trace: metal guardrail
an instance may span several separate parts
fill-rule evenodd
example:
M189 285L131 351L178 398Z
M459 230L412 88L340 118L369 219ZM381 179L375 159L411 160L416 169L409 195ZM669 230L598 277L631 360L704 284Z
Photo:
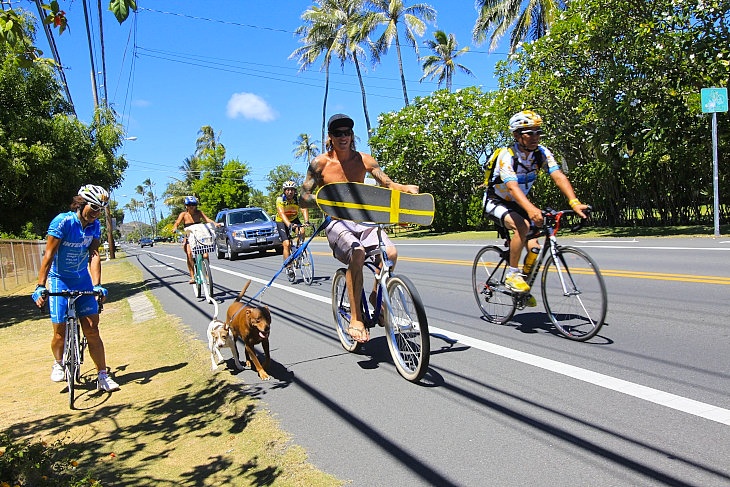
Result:
M42 257L42 254L45 249L45 240L0 240L0 279L3 291L8 291L26 284L34 282L37 278Z

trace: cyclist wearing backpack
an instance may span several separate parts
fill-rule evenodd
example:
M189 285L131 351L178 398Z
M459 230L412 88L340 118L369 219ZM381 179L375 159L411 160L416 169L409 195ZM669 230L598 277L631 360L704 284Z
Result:
M509 120L509 129L516 141L511 147L500 149L495 161L493 171L488 177L484 208L487 214L513 233L510 244L510 267L504 283L515 292L528 293L530 289L518 267L522 249L527 245L528 250L539 247L536 239L525 241L531 225L542 226L543 220L541 209L533 205L527 196L537 177L537 171L542 168L547 172L560 190L567 198L572 209L582 218L587 218L583 212L588 206L580 202L576 197L572 186L549 149L539 144L542 121L541 116L529 109L516 114ZM528 306L536 306L535 300L532 298L528 300Z

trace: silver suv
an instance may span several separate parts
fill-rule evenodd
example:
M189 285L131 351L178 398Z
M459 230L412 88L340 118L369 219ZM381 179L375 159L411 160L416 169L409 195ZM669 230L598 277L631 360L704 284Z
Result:
M275 249L280 255L282 251L282 244L278 234L276 224L263 209L255 207L248 208L224 209L218 213L215 221L223 225L216 227L216 252L218 260L224 258L227 252L229 260L234 260L239 253L256 252L264 253L268 250Z

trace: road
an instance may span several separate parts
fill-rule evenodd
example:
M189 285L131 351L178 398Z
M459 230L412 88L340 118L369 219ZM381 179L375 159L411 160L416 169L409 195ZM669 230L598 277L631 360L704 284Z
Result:
M288 283L283 273L259 298L272 309L272 380L264 383L249 369L236 375L262 400L316 466L358 486L427 485L452 486L652 486L657 485L730 486L730 239L639 238L560 242L580 246L596 260L606 280L610 303L605 327L589 343L575 343L562 338L549 326L538 295L538 307L518 311L510 325L498 326L482 321L470 288L471 261L481 244L473 241L399 240L398 270L415 282L425 304L432 336L430 370L420 386L404 381L394 369L382 332L376 329L361 355L343 351L333 328L330 301L330 277L338 266L324 241L313 241L316 280L312 286ZM125 248L142 271L146 283L169 313L179 315L204 341L213 306L193 299L180 247L162 244L151 249ZM266 256L250 255L233 262L211 259L217 298L223 313L248 278L253 279L248 295L259 292L281 266L281 257L271 253Z

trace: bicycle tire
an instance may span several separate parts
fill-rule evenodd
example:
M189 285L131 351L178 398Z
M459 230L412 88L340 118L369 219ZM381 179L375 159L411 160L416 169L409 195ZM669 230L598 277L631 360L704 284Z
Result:
M332 288L331 297L333 316L335 323L335 327L341 344L344 349L349 352L358 352L363 344L353 339L348 332L351 316L351 309L346 282L346 268L339 268L335 273L332 280Z
M63 359L64 366L69 398L69 408L74 410L75 390L75 382L78 366L78 345L76 341L77 337L75 333L75 329L78 325L75 319L69 319L66 324Z
M509 322L516 310L516 303L513 293L504 283L505 276L509 266L507 250L496 246L485 246L478 251L472 264L472 287L474 296L484 318L488 321L500 325Z
M78 362L79 366L76 373L76 382L81 384L81 366L84 362L84 356L88 343L86 337L83 335L81 325L77 323L77 334L79 346L78 347L79 352L78 357Z
M314 265L312 256L308 249L304 249L300 257L300 271L302 275L303 280L307 285L311 285L313 281L314 273Z
M583 250L574 247L562 246L558 248L557 257L559 261L557 266L553 255L548 255L541 279L543 301L550 321L562 335L569 339L577 341L586 341L596 335L603 325L607 311L607 294L604 281L597 265ZM563 291L563 282L565 282L567 293Z
M203 282L202 286L204 291L208 290L207 291L207 297L212 298L213 294L213 280L209 260L204 257L201 262L202 267L201 270L201 274Z
M412 282L404 276L391 276L387 283L386 287L390 301L392 313L386 313L386 320L385 325L387 342L397 370L402 377L411 382L418 382L424 376L428 369L430 354L430 338L425 310L421 298Z
M193 290L195 298L202 298L202 286L200 272L201 272L200 265L200 261L198 260L198 256L193 256L194 258L193 267L194 265L194 279Z

